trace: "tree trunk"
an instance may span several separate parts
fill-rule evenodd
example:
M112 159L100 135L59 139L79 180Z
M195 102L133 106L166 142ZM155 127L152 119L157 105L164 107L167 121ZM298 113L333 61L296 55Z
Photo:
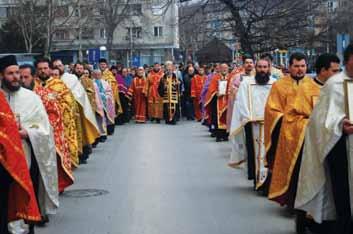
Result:
M240 10L239 8L235 6L233 2L228 0L221 0L230 10L233 17L233 19L235 23L235 27L234 27L236 34L239 38L240 44L241 42L241 47L244 52L253 56L254 55L254 51L252 47L251 41L249 39L249 32L247 31L241 16L240 14Z
M114 36L114 29L116 29L112 27L108 27L107 30L106 48L107 50L107 57L108 61L110 58L111 53L112 55L112 51Z
M49 57L50 57L51 44L52 36L52 30L53 18L52 14L53 14L52 4L52 0L47 0L48 9L48 22L46 26L46 40L44 48L44 56Z

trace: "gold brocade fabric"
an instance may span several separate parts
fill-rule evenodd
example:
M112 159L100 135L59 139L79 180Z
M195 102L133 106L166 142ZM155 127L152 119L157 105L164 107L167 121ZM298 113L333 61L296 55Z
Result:
M80 79L81 83L84 88L86 92L91 105L92 109L94 113L97 113L97 106L95 98L96 96L95 89L94 85L93 80L87 77L81 77Z
M77 134L77 139L78 153L80 156L83 152L83 132L82 119L80 109L80 104L76 101L75 100L75 104L73 108L75 113L75 118Z
M56 93L60 108L63 116L64 130L65 138L69 145L70 156L72 164L77 167L79 162L78 153L79 148L78 147L78 133L76 124L77 108L76 109L77 104L75 100L73 95L68 87L64 83L64 82L59 79L55 78L51 78L44 82L36 78L36 85L38 85L48 89L55 93Z
M66 140L64 131L65 129L63 121L62 112L57 98L55 98L55 93L49 90L38 85L33 91L39 96L40 96L48 115L49 121L53 129L56 151L60 158L61 166L66 175L71 179L70 183L73 183L74 177L72 171L72 166L68 142ZM60 187L60 182L59 185Z
M293 93L286 97L285 111L283 117L279 138L276 150L275 159L273 166L271 183L270 187L269 198L274 200L288 192L292 178L295 166L303 144L305 131L309 118L320 92L320 86L314 82L311 78L305 78L298 83L295 80L291 87L288 85L289 81L284 82L285 86L283 88L291 89ZM287 198L279 199L280 203L285 203ZM290 196L294 196L292 193Z
M265 148L267 153L272 144L271 136L278 122L285 113L289 111L290 104L294 103L298 88L303 81L311 78L306 77L302 79L302 80L298 82L293 79L289 76L286 76L274 83L273 85L266 104L265 109L264 122L264 126L265 130L264 134Z
M164 86L163 95L163 104L165 104L167 109L168 116L167 117L169 121L172 121L174 117L177 112L177 109L179 101L179 94L180 96L179 87L180 84L178 80L175 76L165 76L159 81L164 83L163 88Z
M118 84L112 72L107 69L102 73L102 77L105 81L109 82L108 83L111 87L113 92L115 104L116 106L116 111L117 115L122 114L123 112L122 106L120 100Z
M99 137L99 133L94 125L85 117L83 107L80 105L78 105L79 110L80 114L80 118L82 137L82 146L90 145L94 143L97 138Z

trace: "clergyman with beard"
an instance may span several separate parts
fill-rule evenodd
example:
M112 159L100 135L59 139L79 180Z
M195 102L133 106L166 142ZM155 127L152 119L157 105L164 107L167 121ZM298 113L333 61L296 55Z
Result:
M12 110L18 118L19 130L22 141L23 147L30 170L30 173L42 217L44 221L47 221L46 217L50 214L55 214L59 206L58 193L58 182L57 161L53 134L49 119L44 106L40 98L36 94L29 90L21 87L20 70L18 65L15 64L7 68L10 75L4 75L2 79L2 88ZM10 233L18 233L22 230L28 228L21 219L9 224Z
M260 188L267 176L267 169L264 164L265 153L264 146L264 112L266 101L271 90L272 86L275 81L270 74L270 65L267 60L261 59L256 64L256 75L248 77L241 82L239 88L234 104L230 133L230 138L232 145L232 150L231 159L228 165L234 168L247 168L248 178L249 180L253 180L255 189Z

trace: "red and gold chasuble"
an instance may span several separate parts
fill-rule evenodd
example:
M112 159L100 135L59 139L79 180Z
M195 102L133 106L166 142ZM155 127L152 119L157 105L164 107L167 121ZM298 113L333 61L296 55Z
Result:
M35 93L40 96L45 108L49 118L49 121L53 129L54 133L54 137L57 155L59 156L58 161L58 166L59 192L63 192L67 187L73 184L74 179L72 171L70 154L68 142L66 141L64 127L63 118L58 100L57 101L56 93L45 88L37 85L34 90Z
M226 129L227 125L226 119L227 115L228 98L228 94L222 95L218 95L219 87L219 82L222 81L227 81L227 83L229 79L229 75L228 75L224 77L220 74L215 74L209 86L208 91L206 95L205 109L206 109L208 116L213 116L211 115L212 111L212 105L211 105L213 97L217 96L217 118L218 128L221 129Z
M163 119L163 98L159 96L158 90L159 84L161 79L164 75L163 71L155 72L152 70L149 74L147 79L147 83L146 87L147 91L146 90L148 105L148 116L151 118Z
M201 102L201 94L205 80L208 78L204 75L196 75L192 78L191 83L191 96L193 99L194 108L195 112L195 117L198 121L202 119L202 112L200 104L201 105L200 100Z
M24 219L30 221L41 221L41 215L39 211L30 176L28 167L22 145L15 118L3 94L0 91L0 162L12 178L14 182L10 186L8 206L8 217L9 221L12 221L20 219Z
M135 121L140 123L144 123L146 120L146 104L147 100L146 95L146 87L147 83L145 78L143 78L135 77L132 82L131 86L129 89L129 95L132 97L134 106L135 116Z
M52 92L56 93L58 102L62 115L63 122L64 126L64 134L66 142L68 142L71 161L72 165L76 167L78 166L79 158L78 159L79 152L78 137L78 133L80 126L77 126L76 121L76 116L79 115L77 104L73 95L70 90L61 79L55 78L51 78L44 82L36 78L36 85L46 88Z

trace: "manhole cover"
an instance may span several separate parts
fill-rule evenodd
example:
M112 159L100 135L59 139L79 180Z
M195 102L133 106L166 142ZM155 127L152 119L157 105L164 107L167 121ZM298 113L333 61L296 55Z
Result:
M109 193L107 190L91 189L78 189L74 190L65 191L63 195L67 197L75 197L79 198L84 197L95 197L105 195Z

